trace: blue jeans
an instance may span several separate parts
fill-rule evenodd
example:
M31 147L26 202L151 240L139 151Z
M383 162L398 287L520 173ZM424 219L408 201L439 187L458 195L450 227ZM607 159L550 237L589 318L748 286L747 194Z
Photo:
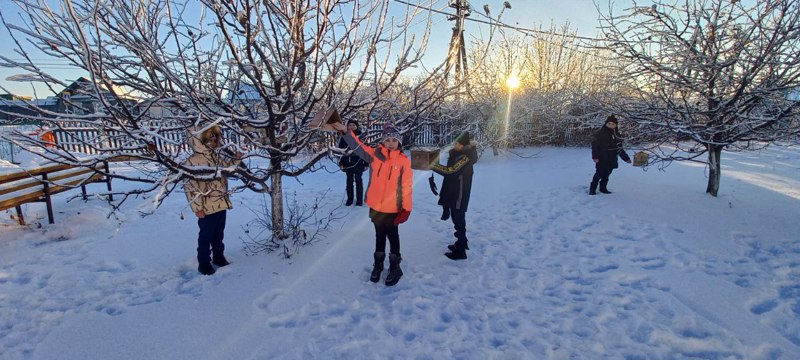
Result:
M198 263L208 263L212 260L210 258L212 250L215 256L223 255L225 246L223 242L227 211L223 210L198 219L199 233L198 238L197 257Z

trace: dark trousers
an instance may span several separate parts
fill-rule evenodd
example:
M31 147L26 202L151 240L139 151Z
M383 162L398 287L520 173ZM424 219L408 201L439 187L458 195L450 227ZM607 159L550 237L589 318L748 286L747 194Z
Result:
M450 210L451 217L455 230L454 236L457 238L456 242L454 243L455 247L460 248L466 248L468 244L468 240L466 236L466 222L465 218L466 212L461 210L455 209Z
M397 215L394 213L382 213L370 209L370 217L375 227L376 240L375 245L375 252L385 252L387 237L390 244L390 250L391 254L400 255L400 245L398 227L393 223Z
M363 186L362 171L356 172L346 171L346 186L347 202L352 204L354 197L353 195L354 191L354 183L355 185L355 200L357 205L361 205L363 202Z
M598 166L594 175L592 181L590 185L590 190L596 190L599 182L600 190L607 191L607 185L609 181L609 177L613 170L613 168L607 167L600 167Z
M225 246L223 242L224 234L224 230L226 222L226 209L198 219L198 225L200 229L198 237L197 258L199 263L208 263L212 260L210 258L212 250L215 256L223 255Z

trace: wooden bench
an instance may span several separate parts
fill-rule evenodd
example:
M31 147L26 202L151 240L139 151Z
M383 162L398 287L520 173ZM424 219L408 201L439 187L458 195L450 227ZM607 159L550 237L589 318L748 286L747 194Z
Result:
M59 164L40 167L0 175L0 211L16 207L19 225L25 225L21 205L34 202L46 202L49 223L54 224L53 208L51 199L52 195L81 187L84 201L87 199L86 184L97 182L107 182L107 189L111 192L111 178L103 175L109 172L108 162L102 162L93 166L81 167ZM114 199L109 195L110 200Z

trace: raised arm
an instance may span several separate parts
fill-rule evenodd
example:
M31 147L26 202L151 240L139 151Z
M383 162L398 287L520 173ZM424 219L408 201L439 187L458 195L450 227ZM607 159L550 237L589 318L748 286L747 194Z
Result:
M342 139L347 143L348 149L353 149L353 154L354 154L368 163L371 163L373 160L371 153L371 147L366 145L356 136L343 125L341 123L332 124L334 128L342 133Z
M451 166L443 166L437 163L431 165L431 170L441 175L448 175L456 173L460 171L463 167L467 165L470 161L469 157L465 155L461 155L460 159L456 163Z

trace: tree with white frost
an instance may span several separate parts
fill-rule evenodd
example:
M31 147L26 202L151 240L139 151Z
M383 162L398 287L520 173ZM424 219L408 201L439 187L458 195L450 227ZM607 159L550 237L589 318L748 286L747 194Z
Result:
M800 2L793 0L695 0L691 1L657 1L644 7L636 4L620 16L610 11L600 20L607 45L619 58L622 90L611 105L611 110L638 127L637 131L651 141L651 150L661 160L690 160L705 163L708 168L707 193L717 197L720 185L722 152L757 148L786 139L796 139L800 131L797 112L800 108L800 102L789 100L786 95L800 86Z
M594 126L590 122L599 116L601 106L594 106L596 94L609 90L609 80L614 74L608 71L608 56L602 51L582 45L568 22L560 26L541 27L521 37L502 34L488 52L473 51L469 58L478 67L470 73L471 99L479 113L486 114L483 129L488 143L494 147L521 146L548 144L562 145L572 141L567 136Z
M42 82L55 94L69 84L40 66L43 55L64 60L89 80L86 94L100 104L97 111L54 112L28 104L36 115L28 116L57 130L67 121L115 134L114 145L102 139L83 139L99 153L87 164L60 148L50 148L38 140L18 133L12 140L29 149L38 148L50 160L83 166L124 155L150 167L142 176L108 174L148 184L124 195L154 193L156 206L186 178L207 179L230 175L242 179L249 189L271 195L271 240L281 241L295 230L284 229L284 199L281 179L320 169L319 161L335 152L326 142L319 146L320 132L311 124L315 114L333 104L344 118L356 118L365 123L393 120L403 132L410 129L453 89L443 82L443 65L417 77L415 83L401 85L411 94L423 88L425 95L395 101L397 81L420 61L428 42L430 20L415 7L406 7L400 19L388 15L391 0L198 0L194 1L144 0L13 0L23 16L21 22L12 22L3 14L3 22L17 45L16 54L0 54L0 66L16 68L25 73L24 80ZM225 133L224 149L243 152L248 166L218 171L183 166L179 158L186 153L164 145L182 145L169 133L194 131L211 123L219 124ZM410 31L413 25L424 28L414 36Z

